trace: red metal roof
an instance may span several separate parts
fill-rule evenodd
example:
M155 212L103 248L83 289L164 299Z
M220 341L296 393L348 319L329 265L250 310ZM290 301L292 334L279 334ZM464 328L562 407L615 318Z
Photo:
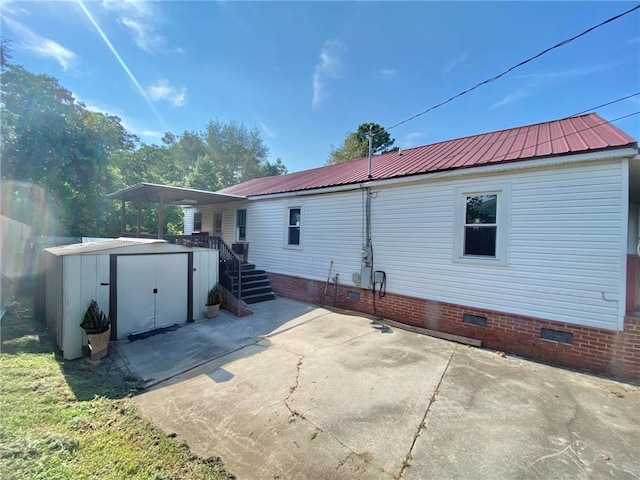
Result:
M378 180L500 163L530 160L536 158L551 157L597 151L610 148L637 147L637 141L595 113L589 113L584 115L461 138L404 150L401 155L397 151L372 157L372 179ZM358 183L367 181L367 159L363 158L342 163L284 175L255 179L223 189L218 193L246 196L251 196L298 191Z

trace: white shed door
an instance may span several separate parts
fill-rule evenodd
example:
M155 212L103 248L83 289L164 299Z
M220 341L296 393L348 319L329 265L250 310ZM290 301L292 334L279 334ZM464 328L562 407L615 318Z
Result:
M187 280L188 256L184 255L143 255L119 256L117 268L117 330L119 340L133 333L139 333L187 321Z
M158 328L171 325L178 323L183 323L187 320L188 308L187 302L188 294L188 256L185 254L176 254L172 255L155 255L154 257L159 258L156 262L156 272L155 277L157 293L156 297L155 328Z

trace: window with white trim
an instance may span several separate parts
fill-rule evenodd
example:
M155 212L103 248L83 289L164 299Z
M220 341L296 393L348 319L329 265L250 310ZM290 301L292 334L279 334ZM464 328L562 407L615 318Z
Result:
M456 230L454 237L454 260L459 261L477 263L489 263L506 265L508 260L508 243L510 188L507 184L496 188L488 188L479 190L458 188L456 192L456 216L455 220Z
M193 223L193 229L191 229L195 232L200 232L202 229L202 212L194 212Z
M496 249L497 231L498 227L497 222L497 194L472 194L470 195L465 195L465 218L463 240L463 255L482 256L495 258L497 255Z
M288 209L287 242L287 246L300 246L301 240L301 207L289 207Z

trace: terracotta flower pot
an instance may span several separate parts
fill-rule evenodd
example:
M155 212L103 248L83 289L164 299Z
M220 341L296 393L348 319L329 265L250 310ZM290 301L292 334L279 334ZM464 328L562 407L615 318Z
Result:
M213 318L218 315L220 307L220 304L217 304L213 305L206 305L206 310L207 308L206 314L207 318Z
M98 334L87 334L88 341L88 345L90 350L91 360L99 360L103 358L107 355L108 349L108 345L110 337L110 332L111 328L110 325L108 330L102 333Z

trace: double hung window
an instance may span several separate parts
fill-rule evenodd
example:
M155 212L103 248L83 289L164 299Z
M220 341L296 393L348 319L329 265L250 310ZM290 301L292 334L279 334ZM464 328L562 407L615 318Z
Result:
M238 209L236 212L236 240L239 242L245 242L246 240L247 213L246 209Z
M214 236L219 236L221 237L223 232L222 227L222 212L218 211L213 213L213 227L212 232Z
M292 246L300 246L301 222L301 207L292 207L288 209L288 216L287 239L287 245Z
M194 212L193 223L193 231L196 232L200 232L202 229L202 212Z
M464 262L506 265L508 260L509 218L510 185L502 185L495 188L468 189L460 188L456 189L455 231L453 241L453 260Z

